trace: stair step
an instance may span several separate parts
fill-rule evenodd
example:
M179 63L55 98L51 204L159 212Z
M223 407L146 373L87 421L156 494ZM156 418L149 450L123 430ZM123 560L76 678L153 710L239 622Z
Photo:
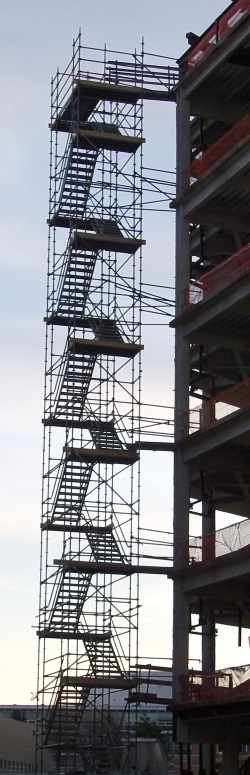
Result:
M60 749L63 744L68 748L75 745L76 739L83 713L87 703L89 694L89 690L85 688L79 691L76 687L63 687L58 689L58 692L53 704L49 707L45 720L44 745L55 742L60 744Z
M69 251L68 259L65 265L64 273L61 279L56 306L57 312L73 310L79 305L82 311L86 301L97 258L97 253L92 251L88 252L77 251L71 248Z
M124 561L125 558L112 534L101 534L91 533L91 531L87 531L87 537L95 560L112 561Z
M53 628L54 625L63 619L62 614L63 607L67 607L66 616L67 622L70 623L71 619L77 624L87 596L91 580L91 574L82 575L73 570L61 573L59 580L55 586L54 591L54 604L49 619L48 628ZM77 604L75 606L75 600Z
M98 155L98 151L92 150L86 150L85 152L74 145L73 139L68 151L68 156L65 160L65 164L61 164L59 176L63 175L58 196L58 204L56 205L55 212L57 216L64 217L68 214L67 197L72 195L72 185L76 186L77 192L76 202L79 207L79 216L82 220L85 206L86 205ZM80 196L78 190L80 184L84 189L84 196L81 197L81 206L80 203ZM72 200L70 212L72 212ZM64 168L64 173L60 172ZM76 217L77 219L77 210Z
M89 388L96 360L95 354L90 356L75 354L69 354L66 359L60 385L57 388L57 396L52 413L56 419L58 413L63 414L69 418L73 418L76 414L79 418L83 410L85 401Z
M121 669L116 655L110 640L99 643L97 642L86 642L85 645L86 652L92 669L94 674L95 675L102 674L100 675L114 676L121 675Z
M52 521L55 519L63 519L67 510L68 503L72 512L76 511L80 514L84 503L93 468L92 463L85 463L71 460L67 460L64 464L61 475L58 479L57 491L54 500L52 511Z

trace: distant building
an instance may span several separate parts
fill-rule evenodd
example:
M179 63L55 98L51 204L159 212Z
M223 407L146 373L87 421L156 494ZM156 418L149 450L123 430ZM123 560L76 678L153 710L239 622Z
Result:
M13 772L31 773L35 772L35 729L33 724L21 722L29 719L21 718L21 711L25 709L14 705L14 712L20 712L19 721L11 717L7 717L1 716L1 711L6 712L13 712L13 706L1 706L0 715L0 769L1 775L6 775ZM48 775L54 771L54 760L50 753L44 752L44 775ZM32 707L33 713L37 712ZM26 706L27 711L30 709Z

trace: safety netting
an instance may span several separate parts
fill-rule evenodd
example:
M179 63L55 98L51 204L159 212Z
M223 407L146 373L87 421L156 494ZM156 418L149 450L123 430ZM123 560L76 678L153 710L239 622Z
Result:
M249 695L250 685L250 664L241 666L231 667L214 671L200 671L193 669L189 670L188 675L181 675L180 678L182 701L193 701L206 700L245 694Z
M221 392L215 396L207 400L203 400L199 405L190 408L188 413L183 413L183 422L187 434L191 434L198 431L204 431L215 422L223 419L236 412L250 409L250 379L249 377L241 382Z
M227 154L231 154L234 150L239 149L239 145L249 140L250 130L250 113L248 112L232 127L228 130L214 143L207 149L201 152L198 156L194 158L190 165L186 169L184 173L185 177L186 185L189 186L204 175L213 168L215 164L222 162Z
M197 44L187 56L186 63L187 70L190 70L196 66L212 51L219 41L226 37L237 24L250 12L250 0L239 0L235 3L218 19L200 39Z
M187 311L194 305L198 303L236 281L250 272L250 242L242 248L208 272L204 276L198 280L193 280L184 292L184 310Z
M183 544L183 557L188 560L190 564L199 563L206 563L230 553L244 549L250 545L250 519L246 519L202 536L190 536L188 541Z

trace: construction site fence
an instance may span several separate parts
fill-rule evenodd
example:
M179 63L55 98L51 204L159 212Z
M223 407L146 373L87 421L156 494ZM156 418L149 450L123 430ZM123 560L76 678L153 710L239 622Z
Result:
M200 279L196 281L194 280L190 283L189 287L184 290L184 311L188 311L194 305L203 301L209 296L234 282L247 274L250 270L250 242L245 246L208 272Z
M250 684L250 664L241 666L225 668L220 670L210 671L199 671L192 668L187 675L181 675L180 678L182 701L195 701L211 699L216 699L222 697L238 694L244 694L249 692Z
M185 431L185 435L200 431L204 431L216 422L225 418L238 411L247 410L250 408L250 377L207 400L203 400L203 402L194 408L190 407L189 412L183 414L183 424Z
M193 160L184 172L186 186L189 186L212 169L217 162L221 163L227 154L231 154L233 150L237 149L242 143L249 139L250 131L250 113L248 112L232 127L228 130L214 143L207 149L203 151L196 157Z
M244 17L250 12L250 0L239 0L235 3L221 15L209 29L201 38L197 44L193 47L191 52L186 56L186 69L189 71L200 63L214 48L217 44L219 42L227 36L242 19Z
M190 564L198 563L206 563L235 551L243 550L250 545L250 519L245 519L241 521L202 536L190 536L188 541L183 544L183 553L184 559L187 559Z

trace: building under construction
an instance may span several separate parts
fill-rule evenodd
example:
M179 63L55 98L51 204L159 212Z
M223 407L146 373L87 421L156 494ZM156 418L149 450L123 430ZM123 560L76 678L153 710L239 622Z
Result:
M80 34L73 46L73 57L64 72L57 72L51 87L51 134L45 375L43 484L40 582L37 771L43 771L43 752L53 751L57 772L62 773L137 773L136 709L139 702L145 700L145 673L142 678L138 649L139 580L141 574L166 575L166 558L161 559L163 541L156 540L149 531L144 542L140 511L140 452L169 450L168 431L161 409L143 408L141 392L142 312L165 315L166 300L142 284L142 251L145 241L142 234L143 182L145 175L142 163L144 102L174 101L172 90L178 79L178 68L164 59L136 53L130 56L114 52L88 50L82 46ZM159 188L158 173L148 172L146 182L151 208L159 195L164 198L164 181ZM148 682L146 699L167 705L169 696L157 698L155 673ZM124 709L125 722L115 723L111 708L120 704ZM169 676L164 680L164 663L160 663L161 685L169 686Z
M177 196L174 204L177 214L176 277L176 317L174 323L176 335L174 571L174 613L173 686L175 733L179 741L200 743L200 771L211 775L215 770L215 743L222 750L222 773L229 775L239 773L239 748L250 743L249 665L230 667L230 642L240 645L246 629L250 627L249 523L250 511L250 359L249 344L250 242L249 197L250 185L250 0L235 0L201 37L189 34L192 45L180 60L180 78L177 89ZM222 669L217 669L221 625L230 625L224 638L225 663ZM201 664L198 671L190 661L194 640L197 649L199 639ZM184 767L191 772L190 747Z

